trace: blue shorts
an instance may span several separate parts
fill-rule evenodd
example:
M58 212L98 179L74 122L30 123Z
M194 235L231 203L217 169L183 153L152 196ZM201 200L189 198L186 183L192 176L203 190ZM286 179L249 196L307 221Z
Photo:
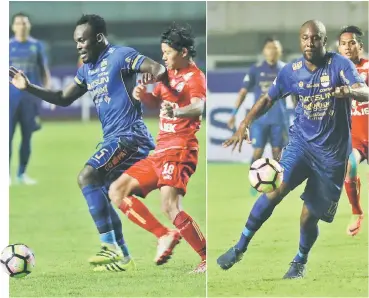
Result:
M138 146L128 145L124 138L117 138L109 142L103 143L98 151L88 160L86 164L91 166L99 171L101 179L103 179L105 186L108 188L112 182L118 178L121 174L134 164L139 161L145 158L149 155L149 150L140 148Z
M329 223L333 221L338 205L344 181L347 162L335 162L334 165L328 163L320 160L300 144L296 142L290 143L283 149L280 163L284 169L283 180L289 187L292 190L298 186L307 179L307 183L301 198L305 203L309 211L316 217L324 221Z
M38 116L39 116L39 106L37 102L32 98L23 98L19 100L10 100L9 105L9 125L10 135L12 136L14 132L15 128L18 122L20 125L22 130L22 134L30 134L35 131L40 130L41 126Z
M250 133L252 144L254 148L265 148L268 140L273 148L282 148L285 146L287 133L284 125L270 124L265 124L253 123L250 128Z

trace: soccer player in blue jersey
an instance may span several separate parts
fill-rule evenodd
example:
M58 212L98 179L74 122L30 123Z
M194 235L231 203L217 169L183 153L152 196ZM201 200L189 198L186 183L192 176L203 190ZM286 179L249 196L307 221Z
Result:
M13 67L9 71L11 82L16 88L26 91L49 103L61 106L68 106L88 91L92 95L103 130L103 140L99 149L87 162L78 176L78 183L88 205L90 213L99 232L102 245L101 251L89 259L90 263L97 265L122 260L116 269L123 271L136 268L131 258L123 237L121 221L107 196L107 190L110 184L128 168L136 162L148 156L150 150L154 149L154 141L143 121L141 103L132 97L132 91L136 84L136 76L138 72L144 73L143 80L153 80L167 82L167 75L165 67L142 55L132 48L110 45L107 39L106 25L104 19L96 15L83 15L77 23L74 35L77 50L84 64L78 69L75 81L61 91L51 91L31 83L24 72ZM172 239L167 239L168 250L172 244ZM145 206L136 198L136 204L142 204L142 208L145 212Z
M255 101L259 99L261 95L267 93L274 80L279 72L284 67L285 63L279 60L282 54L282 47L279 41L273 38L267 38L264 44L263 53L265 60L260 63L257 63L251 66L249 71L244 78L243 85L239 92L235 108L227 126L233 129L235 125L236 115L240 107L244 101L248 92L253 90ZM262 157L266 145L269 140L272 147L273 158L277 160L280 158L281 150L286 143L285 139L287 135L288 123L286 104L286 100L280 100L267 112L262 116L253 122L250 128L250 137L252 140L252 145L254 149L251 164L256 160ZM256 195L257 191L251 187L251 194Z
M12 29L14 36L10 38L9 45L9 64L22 69L29 79L31 83L42 85L47 88L50 87L50 75L45 51L41 42L30 36L31 24L28 15L21 13L17 13L12 18ZM32 185L37 182L26 174L26 169L30 159L31 151L31 140L33 132L40 130L40 123L38 122L39 108L36 98L29 94L21 91L10 84L9 92L10 96L9 101L9 164L11 160L13 136L18 123L20 124L21 132L20 158L17 176L17 182L26 185ZM12 181L10 177L10 186Z
M224 148L233 145L233 150L238 144L241 151L243 140L249 140L249 127L253 120L257 118L273 106L277 100L291 94L295 94L299 100L296 109L296 117L289 131L289 142L283 151L280 163L284 169L283 182L279 189L271 193L261 195L255 203L252 209L238 243L218 258L217 263L224 270L231 268L236 262L240 261L254 235L271 215L274 209L289 192L306 180L307 182L304 192L301 196L303 203L300 221L300 236L299 249L284 277L286 279L302 278L305 274L308 255L318 236L318 221L322 220L329 223L333 221L342 189L347 161L352 149L350 130L350 122L351 98L360 101L368 101L369 90L356 70L355 65L348 59L338 54L326 51L327 36L325 27L320 21L310 20L303 24L300 30L300 45L303 56L285 66L278 75L268 92L259 99L242 122L235 135L224 143Z
M262 94L267 93L274 80L279 72L285 64L280 59L282 52L282 47L279 41L273 38L267 38L264 44L263 53L265 60L251 66L249 71L244 78L242 87L239 92L234 111L227 125L232 129L235 125L236 115L240 107L244 101L248 92L253 90L255 100L259 99ZM253 122L250 128L250 136L254 150L251 163L256 160L262 157L266 145L268 141L271 143L274 159L279 159L281 150L284 145L284 138L287 128L285 124L287 115L286 108L286 104L285 100L281 100L262 116Z

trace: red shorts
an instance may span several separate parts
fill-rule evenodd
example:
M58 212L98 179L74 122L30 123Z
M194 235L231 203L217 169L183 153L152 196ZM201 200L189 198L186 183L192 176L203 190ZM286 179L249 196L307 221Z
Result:
M159 153L155 153L136 163L124 173L138 180L143 197L146 197L152 190L159 189L163 186L170 186L179 189L184 196L185 196L187 184L191 175L195 172L198 160L198 151L192 150L185 150L171 149Z
M353 148L358 150L361 154L363 158L364 159L368 160L368 140L364 140L361 138L357 137L353 135L352 138L352 146Z

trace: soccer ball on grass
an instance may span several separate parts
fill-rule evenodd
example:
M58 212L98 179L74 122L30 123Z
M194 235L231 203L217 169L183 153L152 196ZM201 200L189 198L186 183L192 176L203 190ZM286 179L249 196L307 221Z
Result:
M3 271L7 273L10 277L21 278L26 276L31 273L35 265L35 258L34 254L29 247L23 244L12 244L3 249L0 258L0 266L2 267Z

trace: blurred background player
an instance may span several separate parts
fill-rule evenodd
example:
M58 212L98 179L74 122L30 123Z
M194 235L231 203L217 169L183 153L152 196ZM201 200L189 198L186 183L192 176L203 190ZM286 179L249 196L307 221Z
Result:
M152 94L147 94L144 86L137 86L134 90L134 97L141 101L163 102L160 114L160 129L154 153L145 159L134 165L112 184L109 190L110 199L126 214L138 211L135 206L126 196L133 194L144 197L153 190L160 189L162 210L178 230L180 234L201 257L201 262L192 273L202 273L206 271L206 240L195 220L182 209L182 200L186 192L187 184L190 178L195 172L198 160L198 141L195 135L200 128L201 118L204 108L206 93L205 76L192 60L195 55L194 40L189 26L184 27L175 24L161 35L161 47L163 54L163 59L167 67L170 84L170 88L162 83L157 84ZM171 253L161 258L160 253L163 248L163 244L159 242L158 253L155 260L158 265L166 262L169 258ZM136 220L135 223L152 233L156 227L148 224L143 224ZM148 212L142 220L147 223L153 222L153 215ZM100 267L101 270L114 270L110 265ZM179 236L175 230L172 235L178 239ZM174 241L173 245L179 243Z
M121 271L135 268L135 264L131 258L122 233L122 225L119 217L110 203L107 194L107 189L112 181L118 177L123 171L139 160L145 158L154 147L154 142L143 121L141 103L133 98L131 94L136 83L136 73L143 72L151 74L155 80L166 80L167 76L165 67L142 55L132 48L111 45L106 38L107 34L106 25L104 19L97 15L83 15L77 22L74 33L74 38L78 52L84 64L78 69L74 82L61 91L54 91L43 88L31 83L25 74L11 66L9 74L12 79L11 83L20 90L25 90L49 103L61 106L68 106L88 91L92 94L99 118L102 124L104 141L99 144L100 148L88 161L78 176L78 183L88 205L90 213L100 234L101 250L88 261L92 264L103 264L122 259L122 253L125 258L117 268Z
M234 129L235 125L236 115L240 107L244 101L248 92L253 90L255 101L259 99L261 95L266 93L285 63L279 60L282 54L282 47L280 42L273 38L267 38L264 44L263 51L264 60L251 66L249 71L244 78L244 86L240 89L233 114L228 123L229 128ZM285 138L287 137L288 122L285 99L276 102L270 110L258 119L253 122L250 128L250 133L254 149L251 164L256 160L262 157L266 145L269 140L272 147L273 158L278 160L282 149L286 142ZM251 194L256 195L257 191L251 187Z
M368 124L369 106L368 102L359 102L353 99L352 102L352 110L351 114L352 118L352 145L353 149L350 155L345 180L345 187L348 198L352 208L352 217L347 228L347 234L354 237L360 230L364 215L360 203L360 188L361 186L360 179L357 172L358 165L363 161L368 159ZM342 28L339 34L339 47L338 47L340 54L351 60L355 65L357 70L368 86L369 68L369 61L361 56L363 52L363 37L364 35L361 29L355 26L347 26Z
M279 189L273 192L261 195L254 205L247 220L245 227L237 244L218 258L217 263L224 270L231 268L235 263L240 261L254 235L273 213L274 209L288 193L307 179L307 184L301 197L304 202L300 219L300 239L298 252L291 262L290 267L283 278L288 279L304 278L306 271L306 265L309 253L318 237L319 232L318 221L332 222L335 216L344 180L348 156L351 152L350 121L351 97L359 101L368 101L369 89L359 75L351 61L335 53L326 51L327 38L324 24L315 20L311 20L304 23L300 29L300 46L303 56L285 66L267 93L260 98L246 117L233 137L224 143L225 147L238 145L241 152L243 140L248 139L247 127L257 118L273 105L275 101L292 93L298 95L299 100L293 125L289 131L289 142L282 155L280 162L284 170L283 182Z
M45 51L41 42L30 36L31 25L29 17L23 13L18 13L12 16L12 30L14 35L9 42L9 64L22 70L29 79L31 83L44 86L46 88L50 88L50 75ZM21 142L19 154L19 165L17 173L17 182L27 185L32 185L37 182L26 174L26 169L30 159L31 153L31 140L33 132L40 130L38 100L31 95L16 88L10 84L9 121L9 165L11 161L12 149L12 143L16 127L19 122L21 130ZM10 176L9 184L12 181Z

